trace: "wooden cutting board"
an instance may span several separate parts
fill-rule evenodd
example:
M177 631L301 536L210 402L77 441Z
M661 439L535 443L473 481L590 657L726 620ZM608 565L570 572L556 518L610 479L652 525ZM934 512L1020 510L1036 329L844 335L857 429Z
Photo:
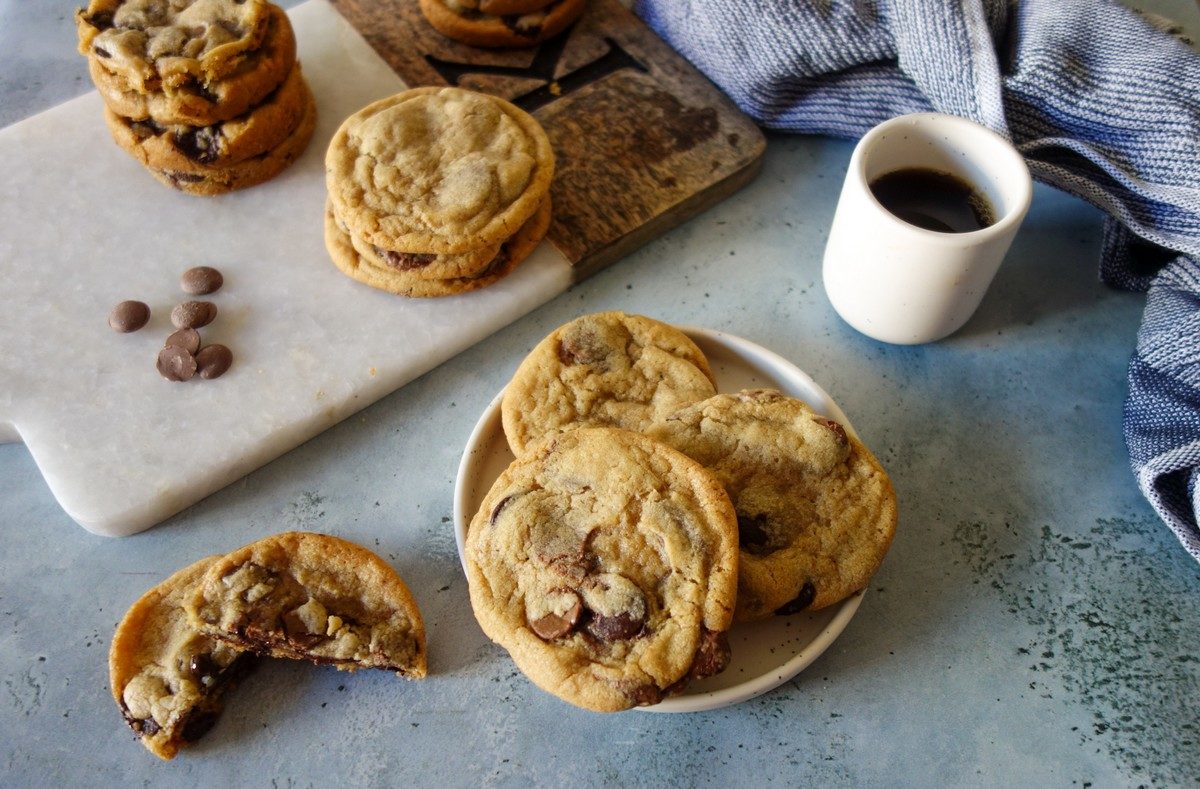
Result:
M763 139L718 93L617 4L599 1L568 37L534 51L491 53L450 45L427 28L410 2L338 4L371 44L327 0L309 0L290 10L301 59L318 104L318 125L310 148L280 177L254 188L206 200L165 189L110 140L95 92L0 130L0 280L6 299L0 325L0 440L24 441L57 500L76 522L99 535L128 535L150 527L358 411L565 291L572 283L733 190L753 173ZM442 76L454 81L508 94L534 108L551 133L558 152L553 243L544 243L511 275L482 291L436 300L402 299L342 277L330 262L322 240L325 147L341 120L369 102ZM212 298L220 312L203 339L233 348L235 365L217 381L166 382L154 369L173 305L185 299L178 286L180 272L197 264L217 266L227 284ZM145 300L154 311L148 327L120 336L105 326L110 306L125 299ZM511 63L498 74L477 64ZM534 62L544 77L524 76Z
M599 269L733 193L757 174L766 142L761 131L706 79L617 0L592 0L581 19L567 32L532 49L488 50L461 44L442 36L427 23L415 0L333 0L335 6L409 86L456 85L501 96L532 112L545 127L558 157L552 195L555 217L548 237L571 263L577 280Z

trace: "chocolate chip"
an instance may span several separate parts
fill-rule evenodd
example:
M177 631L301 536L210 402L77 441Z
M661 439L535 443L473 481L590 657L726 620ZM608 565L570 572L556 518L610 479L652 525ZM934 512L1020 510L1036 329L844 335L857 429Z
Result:
M807 581L803 586L797 596L792 600L786 603L775 611L775 615L788 615L798 613L808 608L812 603L815 598L815 588L811 581Z
M848 444L849 440L846 432L842 425L833 420L822 417L813 417L812 421L830 430L834 435L837 442L840 446L844 446Z
M206 295L215 292L223 286L223 276L219 270L208 266L198 266L189 269L181 275L180 284L184 292L194 295Z
M565 365L594 364L604 360L606 353L604 348L598 345L597 340L591 333L585 332L578 335L564 337L560 342L557 351L559 359Z
M191 127L187 132L177 132L172 135L172 140L176 148L187 157L199 163L206 164L212 163L220 157L223 137L219 126Z
M140 735L145 736L153 735L159 732L161 728L153 718L149 718L136 722L140 725L134 728Z
M195 653L189 660L188 671L192 678L206 688L210 688L214 683L217 676L220 672L220 668L208 653Z
M515 498L515 494L506 496L494 507L489 519L489 526L494 525L497 519L505 507Z
M640 633L644 624L643 618L635 616L628 612L623 612L613 616L604 616L593 612L591 617L586 626L587 632L599 640L608 642L632 638Z
M200 350L196 357L199 375L204 379L208 380L217 378L224 374L231 366L233 359L232 351L225 346L218 344L211 344Z
M84 21L101 31L109 29L114 26L114 20L115 12L111 11L100 11L83 17Z
M436 259L436 255L425 253L400 252L379 247L375 247L376 251L386 264L393 268L403 271L417 269L426 267Z
M697 679L717 675L727 667L731 657L731 650L726 633L702 629L701 640L689 674L690 678Z
M194 709L187 717L181 729L180 738L186 742L195 742L212 729L217 719L217 713L210 710Z
M164 346L175 346L184 349L190 354L195 354L199 348L201 339L199 334L195 329L189 328L183 328L176 331L167 337Z
M96 44L93 48L93 52L99 57L105 59L111 58L111 53Z
M181 382L190 380L196 372L197 366L195 357L185 349L178 346L167 345L159 353L157 361L157 368L161 375L171 381Z
M217 308L214 303L206 301L189 301L177 305L171 312L171 323L178 328L199 328L209 324L216 317Z
M737 517L740 546L749 553L756 555L763 555L770 552L770 536L767 530L768 519L764 514L746 515L738 512Z
M150 308L144 303L139 301L127 300L116 305L109 314L108 321L109 326L117 332L126 333L132 332L141 328L148 322L150 315Z
M647 706L656 704L663 700L663 691L656 686L652 685L643 685L632 689L626 695L635 706Z
M547 613L529 622L530 628L541 638L548 641L564 637L573 631L580 618L582 611L582 604L577 594L568 590L560 590L553 595L558 598L553 606L564 609Z
M162 170L161 172L177 186L183 183L198 183L205 180L206 176L202 174L189 173L176 171Z

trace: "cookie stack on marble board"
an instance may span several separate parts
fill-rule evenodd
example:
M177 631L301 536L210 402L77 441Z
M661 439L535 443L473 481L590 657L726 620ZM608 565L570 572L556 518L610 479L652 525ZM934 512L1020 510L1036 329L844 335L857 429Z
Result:
M545 128L556 154L556 175L551 190L555 216L546 237L570 263L575 281L584 279L732 194L758 174L766 144L761 130L696 69L659 38L619 0L589 0L578 19L567 30L533 47L483 48L454 40L435 28L413 0L331 0L334 5L409 87L455 85L505 98L533 115ZM670 265L669 256L654 265Z
M533 117L503 99L457 88L416 88L376 101L347 118L332 138L326 154L326 247L336 267L352 279L394 294L413 297L453 296L486 287L509 275L539 245L551 222L550 186L554 171L554 155L545 132Z
M296 58L296 40L286 12L265 0L196 0L192 2L137 2L133 0L93 0L76 14L80 53L88 57L90 74L105 104L105 119L114 140L164 184L190 194L211 196L258 184L277 175L302 153L315 129L316 105Z

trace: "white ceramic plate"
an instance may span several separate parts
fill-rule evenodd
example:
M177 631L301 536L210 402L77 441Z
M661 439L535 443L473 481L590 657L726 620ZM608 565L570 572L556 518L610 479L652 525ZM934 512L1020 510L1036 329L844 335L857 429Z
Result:
M842 631L859 608L861 592L838 604L816 612L776 617L762 622L735 625L729 634L732 651L732 662L722 674L691 683L684 693L640 710L655 712L692 712L724 707L758 696L791 679L823 653ZM700 347L709 360L720 392L735 392L741 389L771 387L805 401L816 411L841 423L849 432L854 430L839 407L810 377L782 357L755 344L730 334L685 326L682 330ZM492 400L479 419L469 439L461 461L455 487L454 518L457 545L461 562L467 527L492 484L513 459L502 430L500 408L503 391Z

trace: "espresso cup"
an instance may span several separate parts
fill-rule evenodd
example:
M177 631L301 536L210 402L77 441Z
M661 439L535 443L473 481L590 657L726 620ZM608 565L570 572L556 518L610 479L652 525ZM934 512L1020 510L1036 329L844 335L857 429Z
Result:
M934 113L919 113L893 118L874 127L860 140L852 154L826 246L823 264L823 280L828 298L839 315L854 328L872 338L895 344L918 344L942 339L959 329L974 314L999 267L1030 205L1032 190L1030 174L1021 154L1002 136L965 118ZM945 232L915 225L884 207L870 186L883 176L906 170L929 171L946 175L972 188L990 206L990 224L965 232Z

